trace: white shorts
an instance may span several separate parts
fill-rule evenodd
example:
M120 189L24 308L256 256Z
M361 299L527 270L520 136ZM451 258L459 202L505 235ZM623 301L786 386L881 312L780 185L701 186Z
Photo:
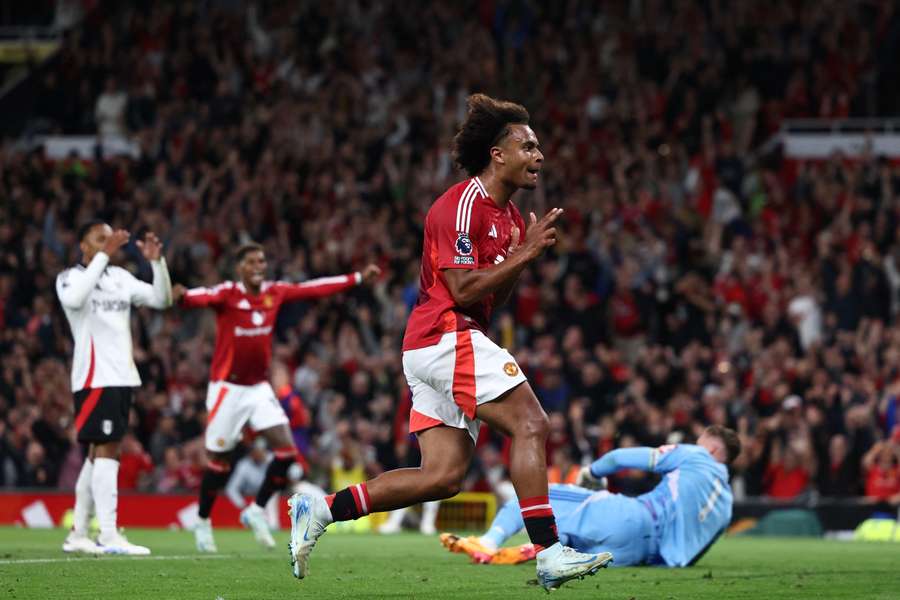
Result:
M436 345L403 352L404 373L412 392L412 408L410 416L410 432L414 433L442 424L468 430L473 440L477 440L479 423L476 417L476 406L495 400L511 389L527 380L511 354L498 346L478 330L445 333Z
M262 382L249 386L237 385L220 381L209 383L206 404L208 417L205 435L205 444L207 449L214 452L224 452L232 450L241 439L243 427L248 423L255 432L289 422L269 382Z

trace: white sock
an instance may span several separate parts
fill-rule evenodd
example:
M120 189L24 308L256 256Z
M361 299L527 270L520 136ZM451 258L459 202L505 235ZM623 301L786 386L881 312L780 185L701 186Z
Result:
M545 548L536 554L537 557L544 559L553 557L558 554L562 552L563 547L561 543L558 541L550 546Z
M402 525L403 518L406 513L408 509L405 507L403 508L395 509L388 514L388 517L383 526L398 527Z
M493 551L498 551L498 546L494 540L486 535L478 538L478 541L485 547Z
M85 458L83 465L76 482L75 491L74 521L73 528L76 535L81 536L87 536L89 532L90 517L93 506L93 497L91 488L92 484L93 463L89 458Z
M434 528L440 505L440 501L430 501L423 503L422 509L422 517L421 526Z
M95 458L92 477L92 491L98 519L100 526L100 536L103 540L117 533L117 477L119 466L119 461L108 458Z

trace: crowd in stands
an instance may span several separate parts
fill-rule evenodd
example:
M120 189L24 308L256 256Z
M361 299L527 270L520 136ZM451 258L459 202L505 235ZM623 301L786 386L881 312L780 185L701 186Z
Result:
M900 20L893 3L816 0L744 2L622 2L495 0L425 3L412 12L404 1L270 2L250 6L225 1L104 3L67 37L60 55L33 76L40 91L25 133L126 135L139 143L140 157L111 156L53 161L6 140L0 154L0 486L73 488L81 454L74 438L68 367L73 342L53 288L56 273L80 260L75 228L96 215L137 235L151 229L163 239L173 281L195 287L234 278L231 252L250 239L265 244L272 277L295 281L352 271L373 260L385 270L379 283L330 299L285 306L278 322L272 378L304 457L305 477L323 485L417 462L415 443L405 432L409 401L399 350L407 315L416 299L424 213L441 192L464 176L454 167L449 148L470 93L481 91L527 105L547 159L538 190L513 198L523 211L566 210L559 244L521 277L515 296L494 318L491 335L514 353L550 417L552 477L566 481L574 466L616 447L692 441L706 424L728 424L740 433L744 449L733 469L739 494L791 499L814 494L900 502L900 167L877 156L802 164L754 152L788 117L836 118L900 113L900 88L895 88ZM144 384L138 391L120 469L121 489L195 490L202 469L206 387L214 330L212 314L135 310L135 356ZM503 438L483 430L468 487L487 489L503 477ZM119 258L139 275L149 278L149 267L131 243ZM639 492L651 482L625 473L613 482L617 489Z

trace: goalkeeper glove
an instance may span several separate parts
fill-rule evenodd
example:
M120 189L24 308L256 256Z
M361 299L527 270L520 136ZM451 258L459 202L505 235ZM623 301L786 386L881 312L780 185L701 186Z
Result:
M589 466L585 466L580 469L576 482L576 485L594 490L605 490L608 486L608 482L606 477L596 478L592 473Z

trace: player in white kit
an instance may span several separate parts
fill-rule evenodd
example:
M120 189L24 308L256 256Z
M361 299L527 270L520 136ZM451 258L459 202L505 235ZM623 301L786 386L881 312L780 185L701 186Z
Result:
M73 527L63 545L64 552L73 552L142 555L151 554L148 548L132 544L118 531L116 524L119 443L126 431L134 388L142 383L133 359L130 314L132 305L164 309L172 305L172 288L165 261L161 254L162 244L154 234L149 232L136 244L151 265L153 276L152 285L138 279L125 269L109 264L111 259L129 239L128 231L114 230L103 221L93 220L80 227L78 236L82 253L81 263L60 273L56 281L57 294L64 309L74 340L71 381L75 404L75 425L78 441L88 445L88 453L77 480ZM96 509L101 531L96 542L88 536L88 525L92 509Z

